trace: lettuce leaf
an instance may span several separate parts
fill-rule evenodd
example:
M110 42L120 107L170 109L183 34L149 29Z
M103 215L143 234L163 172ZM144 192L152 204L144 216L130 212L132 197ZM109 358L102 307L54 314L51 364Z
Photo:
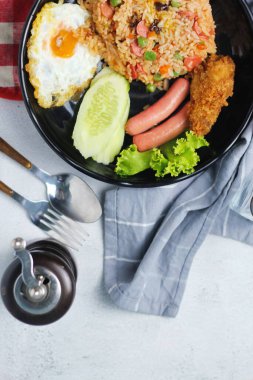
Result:
M154 169L156 177L163 177L168 174L175 177L182 173L186 174L190 174L194 172L196 166L200 160L200 158L196 150L205 146L210 146L203 136L199 136L188 130L182 137L173 140L161 146L159 149L157 148L144 152L138 152L137 148L134 144L130 145L127 149L123 150L118 158L115 171L119 176L128 176L136 174L149 168Z
M169 174L172 176L177 176L182 173L186 174L190 174L194 172L196 166L200 160L200 158L196 150L200 148L205 146L209 146L209 144L203 136L199 136L195 134L191 131L185 132L185 137L180 138L171 141L167 143L160 147L160 149L163 154L168 160L168 164L161 176Z
M150 167L156 172L155 175L157 177L163 177L167 166L168 166L169 161L168 160L159 149L155 148L153 151L150 162Z
M144 152L139 152L137 149L136 145L132 144L128 148L121 151L120 155L117 160L115 171L118 175L123 177L126 176L130 176L138 173L150 168L150 162L152 155L152 150L151 150Z

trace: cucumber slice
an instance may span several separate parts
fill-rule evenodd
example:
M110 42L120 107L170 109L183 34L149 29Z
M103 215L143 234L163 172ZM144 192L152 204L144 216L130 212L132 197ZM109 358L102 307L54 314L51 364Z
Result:
M114 157L119 153L124 139L124 127L126 120L126 115L129 111L129 84L123 76L112 72L100 76L94 84L89 88L84 97L78 113L76 123L74 127L73 135L74 145L86 159L92 157L99 162L106 164L113 161Z
M107 66L105 67L95 76L91 82L91 86L95 84L100 78L101 80L101 77L108 74L111 74L116 73L108 67Z
M110 137L110 141L104 145L103 149L100 150L100 152L92 157L95 161L101 163L108 164L114 160L115 156L117 156L119 153L122 147L124 141L125 133L125 129L121 127L120 127L115 130L114 134ZM124 115L122 121L123 127L126 123L128 118L130 106L130 98Z

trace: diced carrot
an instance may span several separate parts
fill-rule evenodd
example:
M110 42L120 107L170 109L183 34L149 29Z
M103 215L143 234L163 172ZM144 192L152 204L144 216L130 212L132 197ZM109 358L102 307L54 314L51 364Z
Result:
M131 32L128 36L129 39L134 39L135 37L136 36L132 33Z
M156 37L157 35L155 31L149 31L148 34L148 38Z
M160 67L159 70L159 71L162 75L167 74L169 69L170 69L170 65L164 65Z
M205 43L200 43L195 46L200 50L204 50L208 48L207 47Z
M154 46L153 51L155 51L157 54L159 51L159 49L160 45L158 44Z

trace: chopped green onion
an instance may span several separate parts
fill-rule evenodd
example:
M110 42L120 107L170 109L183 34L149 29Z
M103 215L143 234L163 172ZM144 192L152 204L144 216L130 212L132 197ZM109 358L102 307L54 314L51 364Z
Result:
M146 87L147 92L153 93L156 89L156 86L153 84L148 84Z
M175 0L171 0L171 6L174 7L178 8L182 5L181 4L180 2Z
M178 60L183 60L184 58L178 51L176 53L175 51L174 58Z
M155 52L151 51L146 51L144 54L144 56L145 60L152 61L156 60L157 57Z
M137 38L138 45L143 48L147 46L148 42L148 39L144 37L140 36Z
M122 0L110 0L110 2L111 6L116 7L121 4Z
M159 82L162 78L161 74L160 73L156 73L155 75L154 73L154 81Z
M173 75L174 77L178 77L180 74L174 70L173 71Z

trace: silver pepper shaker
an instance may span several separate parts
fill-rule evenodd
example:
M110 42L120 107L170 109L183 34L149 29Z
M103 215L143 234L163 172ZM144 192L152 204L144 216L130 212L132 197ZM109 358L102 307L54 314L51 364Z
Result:
M77 274L76 267L71 255L67 249L55 241L46 240L38 241L27 246L25 240L21 238L16 238L13 242L15 260L9 266L4 273L1 282L1 296L4 304L10 313L16 318L25 323L33 325L44 325L54 322L63 316L69 309L74 299L75 293Z

